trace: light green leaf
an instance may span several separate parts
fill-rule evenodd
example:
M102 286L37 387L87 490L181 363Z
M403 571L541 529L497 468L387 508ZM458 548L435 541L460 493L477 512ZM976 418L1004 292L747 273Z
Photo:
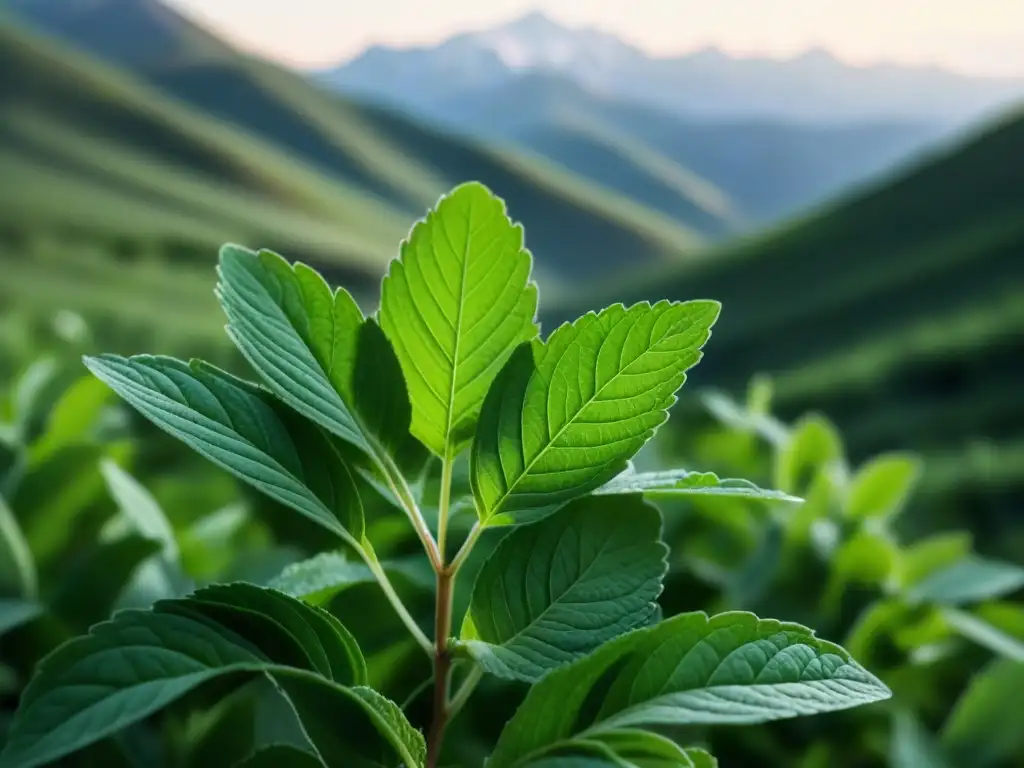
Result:
M159 602L152 611L125 611L47 656L24 693L0 761L0 768L35 768L79 750L153 714L195 688L218 677L240 682L269 674L295 708L310 739L327 766L422 766L422 741L397 710L360 687L346 687L345 680L359 681L363 670L352 665L352 650L339 623L329 614L272 591L242 583L202 590L191 598Z
M145 538L152 539L160 544L162 558L168 562L176 562L179 557L179 551L173 528L156 500L136 479L110 459L103 459L100 464L100 469L111 495L115 500L121 513L130 523L129 528Z
M302 415L384 464L413 450L410 436L411 406L397 357L377 323L365 320L351 295L340 287L333 291L316 271L301 263L292 265L271 251L254 252L234 244L221 248L217 293L229 320L227 330L237 346L274 394Z
M861 467L852 479L847 498L846 513L852 520L863 520L869 518L890 518L899 512L921 474L921 460L911 454L890 453L876 456Z
M461 643L486 672L504 678L534 681L553 669L585 655L607 641L650 620L667 570L667 548L660 540L662 523L659 511L635 496L620 499L589 497L577 500L556 514L534 524L517 528L499 543L478 574L461 631Z
M70 386L57 401L49 415L45 431L30 448L31 462L35 464L46 459L62 447L86 439L97 424L112 395L111 390L92 376L84 375Z
M885 584L897 568L899 560L899 549L897 544L883 532L860 530L840 545L833 555L830 578L824 601L833 607L837 605L846 586L850 584L869 586L879 586Z
M641 493L652 499L670 499L683 496L714 496L794 503L801 503L802 499L779 491L762 489L748 480L719 478L715 473L677 470L638 473L634 471L627 470L593 492L597 495Z
M912 602L935 602L948 605L960 605L995 598L1012 593L1024 586L1024 569L1016 565L971 555L931 574L908 591L907 599Z
M399 358L412 401L412 433L439 456L454 455L471 436L478 412L491 383L517 345L536 336L537 288L529 279L533 260L524 246L523 228L510 222L503 202L482 185L473 181L455 188L413 228L383 282L379 319Z
M34 560L17 520L1 495L0 497L0 597L14 597L32 599L36 596L38 587L37 575Z
M952 531L939 533L917 541L902 549L900 568L900 583L905 588L912 587L926 577L967 557L972 551L973 541L971 533L966 531Z
M970 640L1005 658L1024 663L1024 642L1004 632L977 616L952 608L944 608L942 612L943 617L949 625L961 635Z
M0 636L5 633L42 615L45 609L42 605L32 600L0 598Z
M706 409L717 419L725 425L742 433L758 435L774 446L780 447L786 444L790 436L788 428L765 410L751 410L751 402L744 407L722 392L709 391L701 394L701 400ZM762 393L754 392L753 387L747 396L754 399L753 405L761 405L755 399Z
M689 748L685 750L687 756L693 765L693 768L718 768L718 760L708 752L702 749Z
M775 471L775 487L789 493L801 493L816 470L832 462L844 460L843 446L837 430L831 422L819 414L810 414L800 419L793 427L788 442L777 452Z
M553 672L535 685L501 735L488 768L504 768L527 765L533 757L568 738L589 738L618 729L664 725L751 724L844 709L889 698L891 694L884 684L857 664L840 647L816 638L810 630L795 624L759 619L752 614L733 612L709 618L703 613L681 614L650 628L636 630L607 644L593 654Z
M489 526L528 522L548 514L563 504L600 487L627 468L627 463L667 418L667 411L685 380L687 370L698 363L721 305L710 300L679 303L636 304L628 309L619 304L560 327L543 343L538 340L519 346L499 374L484 401L471 454L471 481L480 521Z
M897 709L893 714L892 736L890 742L890 751L889 764L890 768L951 768L935 737L927 731L913 713L905 709Z
M348 560L341 552L324 552L313 557L290 565L271 581L268 586L310 603L323 605L336 595L349 587L365 583L372 583L377 579L366 563ZM434 588L434 573L425 557L381 561L381 566L390 577L398 576L415 585L429 590Z
M109 355L85 360L92 372L157 426L186 443L197 452L276 501L295 510L357 546L362 539L364 530L363 512L354 479L332 438L314 425L299 417L260 389L207 364L195 361L189 364L170 358L143 355L127 359Z
M943 744L955 760L954 765L989 766L1004 765L1012 755L1024 746L1024 730L1021 726L1020 694L1024 686L1024 664L1006 659L997 659L977 674L963 693L943 727L941 738Z

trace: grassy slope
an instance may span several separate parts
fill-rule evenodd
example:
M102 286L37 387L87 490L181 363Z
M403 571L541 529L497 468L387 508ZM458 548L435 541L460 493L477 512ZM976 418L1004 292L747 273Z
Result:
M438 116L485 136L496 135L517 141L607 185L636 194L639 178L647 177L640 191L654 207L682 212L679 187L671 193L648 176L650 167L643 157L658 158L662 166L679 169L728 202L730 209L752 222L782 217L835 193L844 186L891 165L937 133L925 125L874 123L836 127L803 126L770 120L728 121L688 120L649 108L599 96L557 76L529 73L499 89L465 95L437 107ZM705 220L684 212L687 221L710 232L724 231ZM700 209L706 196L698 191L692 198L692 183L683 195ZM620 164L617 173L608 165L609 161ZM726 215L724 224L734 224L734 219Z
M770 371L777 376L777 406L789 417L811 407L825 410L848 433L855 456L888 448L915 447L949 456L984 436L1005 444L1010 454L1024 424L1024 412L1019 395L1024 389L1024 364L1020 352L1024 331L1024 116L1012 115L955 148L921 163L898 177L785 228L709 254L689 266L609 287L584 305L563 308L548 320L562 320L609 300L712 297L724 302L723 313L695 381L738 389L754 371ZM1024 480L1024 466L1018 467L1017 482Z

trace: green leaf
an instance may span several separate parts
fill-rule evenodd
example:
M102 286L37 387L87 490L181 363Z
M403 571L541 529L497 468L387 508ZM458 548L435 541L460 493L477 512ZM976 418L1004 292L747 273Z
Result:
M779 450L776 457L775 478L775 486L781 490L790 493L800 493L805 487L816 470L831 462L842 461L844 456L842 442L834 425L824 417L818 414L809 414L798 421L793 427L788 443Z
M717 762L707 751L696 749L685 749L663 736L650 732L633 729L624 729L596 735L593 740L610 748L619 759L630 766L636 765L645 768L717 768Z
M31 462L35 464L48 458L63 447L88 438L90 431L95 428L105 408L111 400L112 394L109 388L92 376L84 375L70 386L61 396L49 414L45 432L30 448Z
M911 711L904 709L897 709L893 714L893 720L889 762L890 768L951 768L945 757L937 741L924 727Z
M907 599L912 602L934 602L949 605L961 605L995 598L1012 593L1024 586L1024 568L1009 563L977 557L972 555L931 574L908 591Z
M848 517L855 520L863 520L869 518L890 518L899 512L921 474L921 460L910 454L891 453L877 456L863 465L852 479L847 498L846 511Z
M587 738L625 728L665 725L750 724L844 709L889 698L891 694L884 684L857 664L840 647L816 638L810 630L795 624L758 619L754 614L734 612L708 618L703 612L678 615L650 628L636 630L607 644L593 654L553 672L535 685L501 735L488 768L526 765L534 756L565 740L582 736Z
M836 608L847 585L852 584L867 586L877 586L884 585L898 567L899 559L898 545L883 532L861 530L842 543L833 555L830 578L824 599L827 605Z
M324 764L317 756L293 746L281 744L274 744L258 750L241 762L235 764L234 768L321 768Z
M31 599L37 595L38 581L34 560L17 520L1 495L0 497L0 597L17 597Z
M160 550L160 543L137 534L129 534L113 541L100 543L66 570L55 593L50 600L50 612L82 631L96 623L109 618L117 603L136 570L141 564Z
M290 565L271 581L268 586L308 602L321 605L349 587L376 581L376 577L365 563L348 560L341 552L324 552L313 557ZM398 576L415 585L429 590L433 589L435 580L434 572L425 558L407 558L399 560L386 560L381 562L381 566L390 577Z
M411 432L439 456L454 455L471 436L478 413L490 384L517 345L536 336L537 288L529 279L533 260L524 246L523 228L508 219L504 203L481 184L475 182L461 185L440 200L435 209L415 225L384 280L379 315L381 325L399 357L413 406Z
M950 531L936 534L913 543L902 550L900 568L900 583L905 588L912 587L926 577L967 557L972 552L973 540L971 533L966 531Z
M152 422L243 481L282 504L293 509L357 546L361 542L364 530L363 512L353 475L330 436L297 415L258 388L209 365L194 360L190 365L171 358L144 355L128 358L106 355L85 360L91 371Z
M1024 642L1002 631L991 624L976 616L953 608L942 609L942 615L946 622L962 636L982 646L999 655L1012 660L1024 663Z
M997 659L975 676L960 698L945 724L941 735L942 743L955 760L954 765L988 766L1005 765L1013 754L1024 746L1024 733L1020 720L1020 693L1024 685L1024 664L1006 659Z
M30 600L0 598L0 635L1 635L36 618L44 613L45 609L42 605Z
M802 499L779 491L762 489L747 480L719 478L715 473L678 470L639 473L627 470L593 492L597 495L641 493L652 499L671 499L682 496L714 496L794 503L801 503Z
M557 513L535 524L516 528L499 543L478 574L461 631L461 642L472 656L490 675L533 682L553 669L585 655L607 641L648 621L653 613L667 567L667 548L661 541L661 514L637 495L621 499L588 497L576 501Z
M217 293L229 320L227 330L237 346L274 394L301 414L382 463L403 457L410 448L411 407L398 359L377 323L365 320L351 295L340 287L333 291L316 271L301 263L292 265L271 251L256 252L229 244L221 249Z
M241 583L201 590L188 599L161 601L151 611L123 610L114 620L95 626L88 635L65 644L42 662L36 675L24 692L0 761L0 768L34 768L79 750L153 714L200 685L219 677L240 683L268 673L294 706L313 745L329 767L351 765L421 766L422 740L393 705L359 685L366 671L350 637L331 615L271 590ZM342 752L338 741L351 740ZM357 758L346 764L347 753Z
M690 748L685 750L687 756L690 760L694 768L718 768L718 761L708 752L702 749Z
M489 526L528 522L550 513L563 504L602 486L626 469L627 464L664 421L689 368L697 364L721 306L714 301L662 302L652 305L643 302L627 309L619 304L560 327L544 343L538 340L519 346L496 378L482 407L471 454L471 481L480 521Z
M162 557L169 562L177 562L179 555L178 544L172 527L158 503L145 487L115 462L109 459L103 459L100 464L100 469L111 495L115 500L122 515L130 521L130 528L145 538L152 539L160 544Z

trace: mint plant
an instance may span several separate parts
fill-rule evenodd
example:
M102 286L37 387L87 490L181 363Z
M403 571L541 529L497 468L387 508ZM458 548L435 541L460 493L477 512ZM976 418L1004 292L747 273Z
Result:
M357 557L433 665L431 722L414 724L386 692L369 687L368 661L351 631L315 598L333 579L325 570L359 565L327 553L287 570L272 588L243 582L201 587L185 597L158 600L149 610L127 609L48 655L23 693L0 762L2 768L44 766L114 734L193 694L224 695L249 680L270 680L301 723L305 743L264 745L239 765L401 766L434 768L441 762L446 730L485 675L532 686L486 760L490 768L637 765L711 766L713 757L650 730L659 726L754 724L848 708L889 698L889 689L840 648L797 624L760 618L749 612L683 613L664 619L657 604L668 563L661 513L650 499L721 496L796 502L793 497L708 473L637 471L630 461L665 421L719 314L716 301L642 303L588 314L541 339L536 319L538 298L522 228L508 219L503 202L478 183L459 185L414 227L384 279L379 310L366 318L349 292L331 288L313 268L230 244L221 250L216 291L227 317L227 332L258 377L250 382L206 363L146 355L86 358L88 369L149 420L255 489L322 527L325 551L341 545ZM433 628L421 627L392 583L393 569L376 555L367 509L373 496L383 498L414 530L435 580ZM453 604L460 572L485 532L504 533L478 571L460 627L453 626ZM440 462L437 509L427 507L419 480ZM452 519L473 509L476 520L455 547L448 537ZM469 488L463 496L455 492L455 463L469 455Z

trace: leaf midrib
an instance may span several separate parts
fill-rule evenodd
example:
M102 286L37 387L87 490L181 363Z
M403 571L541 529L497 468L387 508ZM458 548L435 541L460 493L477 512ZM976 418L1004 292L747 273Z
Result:
M576 422L576 418L591 404L596 401L605 388L621 376L625 368L616 371L615 375L598 388L591 397L580 405L573 417L569 419L526 466L505 492L493 506L488 516L488 520L500 513L502 507L511 496L521 480L527 476L532 468L556 442L567 429ZM611 336L612 331L620 324L629 318L629 314L624 314L603 339L595 360L599 360L601 351ZM564 357L571 348L579 347L579 332L576 337L561 355L560 359ZM651 352L655 344L627 365L626 368L632 365L641 357ZM662 343L668 334L667 332L656 344ZM550 393L550 385L546 388Z
M474 201L471 196L467 213L467 233L463 248L462 265L455 330L455 336L452 360L452 370L449 385L449 400L447 409L444 439L445 459L451 450L451 434L452 434L459 362L459 356L461 337L461 331L465 308L470 244L473 235L472 220ZM447 225L442 219L442 226L448 238Z

